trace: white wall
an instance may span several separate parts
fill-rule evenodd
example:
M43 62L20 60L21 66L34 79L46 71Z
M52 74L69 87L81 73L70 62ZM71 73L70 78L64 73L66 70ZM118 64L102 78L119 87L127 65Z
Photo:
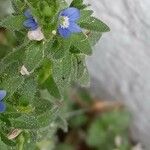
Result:
M101 40L97 45L94 52L93 56L88 59L87 63L92 77L93 77L92 84L92 90L99 97L108 99L110 98L122 100L128 105L129 109L133 112L135 121L134 132L135 137L146 145L146 149L150 150L150 85L150 22L150 0L88 0L92 6L96 13L95 14L109 25L111 29L111 32L104 35Z

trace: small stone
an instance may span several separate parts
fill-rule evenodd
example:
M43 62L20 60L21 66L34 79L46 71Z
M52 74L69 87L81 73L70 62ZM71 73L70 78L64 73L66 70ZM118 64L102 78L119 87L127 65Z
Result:
M122 143L122 137L120 136L116 136L115 139L115 143L118 148Z
M40 41L44 39L44 35L41 30L41 28L37 28L37 29L32 31L28 31L28 35L27 35L30 41L31 40Z
M30 76L28 75L30 75L30 71L29 73L27 69L24 65L21 67L21 72L20 70L21 75L25 76L26 75Z
M22 131L21 129L14 129L8 134L7 138L10 140L12 140L16 138Z
M141 143L138 143L137 145L132 148L132 150L143 150Z

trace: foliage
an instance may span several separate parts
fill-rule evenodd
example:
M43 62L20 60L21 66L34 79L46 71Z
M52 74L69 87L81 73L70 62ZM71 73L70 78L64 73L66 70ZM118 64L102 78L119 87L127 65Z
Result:
M74 33L68 38L63 38L57 33L59 12L69 6L64 0L12 0L12 5L15 11L13 14L8 16L0 21L0 26L5 36L5 41L0 41L1 52L0 53L0 88L7 91L7 96L5 100L7 107L6 111L0 115L0 134L1 138L0 143L0 148L8 150L29 150L40 149L43 144L50 150L53 146L54 137L53 136L57 128L61 128L66 129L67 124L64 115L64 108L67 104L65 101L65 94L66 92L73 82L75 82L85 86L89 83L88 72L85 63L85 59L87 55L91 55L93 46L98 42L103 32L109 31L109 27L99 20L92 16L92 11L88 9L82 0L73 0L70 6L73 7L80 9L81 17L78 23L84 30L80 33ZM44 35L44 39L41 41L32 41L27 38L27 30L23 25L23 23L26 19L24 15L25 10L29 8L39 24ZM12 139L8 138L12 131L16 129L22 132ZM22 65L29 71L25 74L21 74ZM51 141L51 145L46 141ZM57 34L53 34L55 30Z
M59 140L56 147L55 148L56 150L60 149L75 150L126 150L132 149L132 145L129 136L129 132L130 114L125 109L121 107L118 110L118 103L116 102L98 101L100 100L93 101L92 97L90 96L88 91L83 88L79 88L73 96L72 102L71 103L69 98L68 103L68 104L70 111L68 119L69 127L69 132L65 133L59 130L58 134ZM109 105L103 105L103 107L99 107L97 111L95 105L104 104L104 103ZM113 108L111 104L111 102L113 104Z

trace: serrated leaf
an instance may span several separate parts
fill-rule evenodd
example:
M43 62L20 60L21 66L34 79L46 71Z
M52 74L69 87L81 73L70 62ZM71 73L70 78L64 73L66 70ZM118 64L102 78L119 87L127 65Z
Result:
M18 14L22 13L22 11L25 6L23 2L19 0L10 0L14 11L16 11L14 12Z
M72 43L73 46L77 48L80 52L81 53L88 55L90 55L92 53L92 49L90 44L88 40L88 36L84 35L86 34L80 33L78 34L76 34L72 35L71 39Z
M102 35L102 34L103 33L94 31L90 31L86 33L88 37L89 43L92 45L90 46L95 46L100 39Z
M73 55L72 58L72 69L75 70L71 72L74 73L72 75L72 79L74 82L79 80L82 76L86 67L85 66L84 62L85 58L85 56L80 55L82 56L78 55Z
M52 76L52 65L50 60L46 59L45 59L43 64L40 70L39 77L38 79L40 84L42 87L42 89L45 89L46 88L50 94L52 96L56 98L60 99L60 94L57 86Z
M14 128L27 129L37 129L42 128L47 126L53 121L54 121L56 115L58 110L58 108L53 108L53 109L49 111L45 111L45 112L39 115L33 115L31 114L27 115L23 115L20 117L16 119L12 119L10 120L12 125Z
M1 77L1 79L0 86L7 91L7 96L9 97L13 95L16 91L17 90L21 87L24 82L24 80L23 75L22 77L18 70L19 67L17 62L16 62L14 63L13 63L9 66L5 72Z
M52 76L48 76L50 77L45 81L43 86L46 88L47 88L48 92L53 96L58 99L62 98L60 96L60 94L58 88Z
M81 10L80 13L81 14L79 22L81 22L86 21L88 17L90 17L93 13L93 11L91 10Z
M66 90L67 87L69 87L71 80L72 64L71 55L69 54L61 60L59 61L53 61L53 66L52 70L53 74L53 77L62 95L63 95L65 90Z
M6 18L0 21L0 26L12 31L18 30L16 31L18 31L23 28L23 24L24 20L25 20L23 15L14 16L12 15L10 16L9 16Z
M70 7L75 7L79 9L83 9L87 7L87 5L83 4L83 0L73 0L70 5Z
M78 82L81 86L86 87L90 85L90 78L89 73L87 69L88 68L85 68L82 76L78 81Z
M68 7L68 5L66 1L64 0L57 0L58 6L59 4L59 9L60 11Z
M6 68L10 66L11 64L16 62L17 61L19 63L21 63L24 56L24 50L26 46L27 46L29 42L25 42L25 43L21 45L21 46L14 49L0 61L0 67L1 65L0 70L0 74L2 74Z
M106 32L110 31L110 28L104 23L100 20L96 18L91 16L92 17L88 17L84 20L80 20L78 24L81 25L79 26L85 29L95 31L102 32Z
M12 106L12 102L11 104L7 104L7 111L4 113L4 117L7 118L16 118L20 117L23 113L18 112L16 108L17 107Z
M29 71L33 71L39 67L42 62L44 58L45 47L44 45L40 43L41 44L37 43L35 43L31 44L28 48L27 46L27 49L25 53L25 56L24 65L27 69Z
M72 66L73 64L72 69L73 69L71 77L72 77L72 81L74 81L76 83L80 84L80 86L89 86L90 80L89 74L86 66L84 60L85 62L85 56L83 55L80 56L80 55L75 56L77 55L73 56L72 57Z
M20 94L19 100L21 104L21 100L23 99L23 103L27 102L28 103L31 105L33 104L33 101L35 97L35 95L37 91L37 84L35 80L33 79L35 78L30 77L32 78L29 78L25 80L23 85L22 86L18 91L19 96Z
M52 59L62 59L69 51L71 45L71 41L67 39L64 39L60 37L56 37L58 38L54 39L54 41L51 47L49 45L49 57Z
M60 61L54 61L53 63L53 67L52 72L53 70L53 76L56 83L58 87L61 92L62 95L64 95L64 91L69 87L70 87L73 82L81 83L81 85L85 86L89 84L89 76L86 68L84 63L82 59L86 56L76 56L69 54L65 58Z
M9 146L13 146L12 147L16 145L16 141L9 140L3 132L3 131L0 132L1 140L1 141ZM9 148L8 146L7 148Z

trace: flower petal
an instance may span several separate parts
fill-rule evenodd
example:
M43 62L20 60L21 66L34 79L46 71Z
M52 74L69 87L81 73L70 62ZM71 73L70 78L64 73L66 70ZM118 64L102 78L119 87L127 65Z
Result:
M59 34L63 37L66 38L70 36L71 34L71 33L67 28L63 28L59 27L58 30Z
M32 15L30 9L27 9L24 13L24 15L28 18L32 18Z
M6 95L6 91L4 90L0 90L0 100L1 102L2 98L3 100Z
M28 20L24 21L23 25L26 27L32 29L30 30L34 30L38 28L38 25L33 18L29 18L31 19L26 19Z
M63 10L60 14L60 16L68 16L70 21L75 21L79 19L80 17L80 10L78 9L73 7L69 7L69 8Z
M6 109L6 105L2 102L0 102L0 113L4 112Z
M70 22L70 25L68 29L70 32L77 32L77 33L82 31L80 27L81 26L79 26L75 23L74 22Z

